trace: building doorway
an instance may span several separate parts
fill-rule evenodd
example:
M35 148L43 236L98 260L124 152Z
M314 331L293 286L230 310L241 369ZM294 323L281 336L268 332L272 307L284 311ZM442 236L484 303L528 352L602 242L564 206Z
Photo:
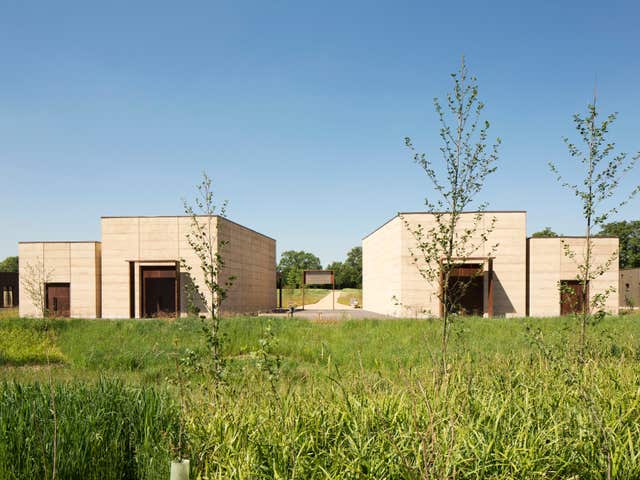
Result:
M163 317L178 317L177 304L178 293L177 289L176 268L173 266L145 266L141 268L141 295L142 317L148 318Z
M582 312L584 308L584 290L582 282L578 280L562 280L560 283L560 314L564 316Z
M450 307L450 311L463 315L482 316L484 312L484 280L482 264L469 263L456 266L451 272L449 279L448 290L451 294L452 300Z
M53 317L70 317L70 283L48 283L46 286L46 297L45 306L48 316Z
M486 313L489 317L493 317L493 286L494 282L493 271L493 257L469 257L467 258L459 258L460 262L453 266L449 275L447 291L451 293L447 307L440 301L440 316L444 316L444 309L448 308L449 313L472 316L482 316ZM444 280L441 272L441 287L440 294L442 299Z

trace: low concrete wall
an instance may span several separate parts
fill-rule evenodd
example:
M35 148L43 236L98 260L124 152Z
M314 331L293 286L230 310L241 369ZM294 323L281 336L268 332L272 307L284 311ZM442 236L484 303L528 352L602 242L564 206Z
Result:
M587 244L585 237L560 237L556 238L529 238L529 316L559 316L561 311L560 300L559 282L563 280L575 280L578 273L578 265L584 262ZM605 306L605 310L610 313L617 313L618 307L618 285L619 279L618 260L616 257L604 274L590 282L589 290L591 300L596 295L613 288L613 292L608 296ZM592 238L593 245L591 261L594 267L604 266L618 251L618 238ZM565 245L576 255L573 259L565 254Z
M70 316L76 318L100 318L101 312L100 278L101 268L100 242L95 242L19 242L20 297L19 316L37 317L41 315L40 308L30 297L25 288L25 282L70 283ZM34 271L41 273L40 278L33 278L29 266L34 267Z

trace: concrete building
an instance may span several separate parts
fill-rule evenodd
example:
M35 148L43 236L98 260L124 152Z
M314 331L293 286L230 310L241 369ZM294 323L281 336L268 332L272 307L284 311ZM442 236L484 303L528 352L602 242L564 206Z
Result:
M102 217L102 242L24 242L19 245L21 276L27 274L28 265L38 265L48 276L45 282L47 308L52 315L85 318L132 318L185 316L188 309L187 285L193 282L206 292L204 279L199 260L189 245L187 236L192 230L191 217L179 216L147 216L143 217ZM236 278L222 307L223 314L256 312L275 308L275 240L221 217L199 217L198 221L211 228L212 238L228 242L222 253L225 265L219 281L224 282L232 276ZM38 308L28 299L20 304L20 316L38 316ZM20 291L24 300L26 292L22 281ZM182 267L180 259L184 259L190 271Z
M52 316L91 318L99 318L101 310L100 276L101 272L101 247L99 242L88 241L84 242L19 242L20 303L19 308L20 316L41 316L41 300L28 293L27 283L36 288L42 287L42 294L45 308L50 311Z
M631 269L624 269L620 270L619 285L619 303L620 307L629 308L636 308L640 307L640 268L635 268Z
M529 315L534 316L553 316L569 314L573 309L582 309L579 299L583 287L576 280L578 273L578 264L583 263L586 249L586 237L558 237L556 238L528 238L529 275ZM611 291L606 300L604 310L610 313L618 313L618 261L617 257L611 261L608 269L600 276L590 282L588 287L590 301L596 295ZM594 267L604 266L618 252L619 242L617 237L593 237L593 243L591 262ZM570 258L565 252L566 248L575 253L575 259ZM573 290L578 298L573 298L569 290ZM560 289L559 285L570 287L570 289Z
M526 238L526 211L489 211L482 214L480 226L469 242L474 248L460 256L464 258L453 275L474 277L460 305L466 313L489 316L549 316L561 315L561 305L567 305L568 301L561 302L558 282L571 282L577 275L576 265L569 259L564 257L562 242L566 242L581 256L585 243L584 238ZM439 279L430 283L421 274L410 252L416 251L416 240L411 232L420 225L425 233L436 224L434 214L422 212L411 212L399 214L363 239L363 308L378 313L399 317L441 316L443 308L439 298ZM618 238L594 238L594 263L602 263L618 249ZM590 295L595 295L612 286L617 289L618 268L615 260L607 272L591 284ZM463 213L458 225L461 234L473 226L477 212ZM613 293L607 302L606 309L611 312L617 312L617 294ZM480 236L492 224L493 228L485 240Z

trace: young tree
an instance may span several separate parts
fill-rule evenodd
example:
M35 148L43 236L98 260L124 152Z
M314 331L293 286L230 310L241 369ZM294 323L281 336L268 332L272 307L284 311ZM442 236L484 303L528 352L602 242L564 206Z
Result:
M623 176L631 170L640 156L640 153L629 158L626 153L613 154L615 144L607 140L608 128L616 120L617 113L610 114L602 122L598 121L598 113L595 94L593 103L588 105L586 115L575 114L573 118L579 139L585 145L582 149L565 137L564 141L568 149L570 158L577 161L581 178L576 181L567 181L553 162L549 162L550 168L561 185L573 193L580 200L585 226L585 246L581 256L564 243L564 252L567 257L571 258L577 263L578 271L576 279L583 289L579 296L582 307L580 314L579 359L584 362L586 327L592 319L592 312L602 310L608 296L613 292L612 288L594 295L590 295L589 288L590 282L604 274L616 259L617 252L602 263L596 263L593 258L593 245L594 228L602 228L610 217L640 191L640 185L633 188L630 193L617 202L613 198Z
M545 227L543 230L536 232L531 235L532 238L555 238L559 236L556 232L555 232L549 227Z
M456 311L469 282L450 282L453 271L477 250L483 242L487 242L489 233L494 229L495 217L485 227L483 222L486 203L480 203L471 225L461 228L459 224L464 211L470 208L485 184L486 177L495 171L500 138L492 146L487 145L489 122L480 120L484 105L478 98L477 78L469 75L463 58L458 72L451 75L454 81L453 91L447 95L446 106L442 106L438 99L433 99L440 123L442 166L422 153L416 152L410 138L405 139L406 146L412 151L414 161L423 168L434 190L433 198L425 198L425 205L434 217L434 226L413 225L404 217L403 221L415 240L415 245L409 252L422 277L435 288L439 300L443 306L441 348L442 371L447 372L447 346L452 316Z
M219 208L215 203L211 180L205 172L203 178L197 189L197 193L193 206L184 201L184 211L191 219L191 231L186 235L188 243L198 259L202 285L193 277L193 266L182 257L181 266L191 280L185 286L190 311L199 310L205 312L207 341L212 355L212 364L214 377L219 380L223 372L224 365L221 348L220 323L221 319L220 310L229 290L236 278L232 276L223 278L222 273L225 265L223 252L229 241L218 239L218 230L217 217L226 217L226 210L228 202L224 201Z
M38 312L40 318L46 318L48 313L47 309L46 286L51 280L53 274L53 270L47 270L41 261L36 263L29 263L25 265L23 273L20 277L20 281L29 299Z
M622 221L606 223L602 227L596 236L611 236L618 237L620 242L619 265L620 268L636 268L640 267L640 219L633 221Z

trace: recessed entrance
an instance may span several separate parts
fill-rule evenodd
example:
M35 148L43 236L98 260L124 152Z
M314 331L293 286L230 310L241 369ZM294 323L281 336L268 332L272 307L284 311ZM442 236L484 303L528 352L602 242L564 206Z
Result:
M451 310L462 315L469 315L482 316L484 309L484 280L482 264L469 263L456 266L451 272L449 279L448 291L451 293L452 299Z
M459 259L460 263L455 264L451 270L449 276L447 289L450 294L445 308L444 301L440 301L440 316L444 316L444 311L447 307L449 312L464 315L482 316L486 313L489 317L493 317L493 292L494 288L493 263L493 257L468 257ZM442 300L444 281L443 274L441 271L440 297ZM485 293L487 300L485 305Z
M177 317L177 290L176 267L172 266L145 266L140 268L141 276L141 296L142 316L147 318L156 317Z
M53 317L70 317L70 283L48 283L46 286L46 304L45 306L48 316Z
M575 280L562 280L560 283L560 310L561 315L568 315L582 312L584 307L584 290L582 282Z

